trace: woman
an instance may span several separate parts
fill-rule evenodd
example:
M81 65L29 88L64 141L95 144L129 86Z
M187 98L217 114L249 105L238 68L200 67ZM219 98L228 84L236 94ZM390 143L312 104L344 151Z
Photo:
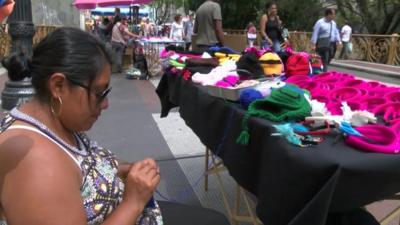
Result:
M171 30L170 33L170 38L176 41L183 41L184 33L184 27L182 21L182 16L179 14L177 14L174 19L175 20L172 24Z
M251 22L247 25L246 30L247 36L249 47L253 47L254 41L256 40L257 36L257 31L255 25Z
M160 180L160 171L154 160L148 159L131 164L119 164L114 155L109 151L99 146L88 138L83 132L89 130L100 115L109 106L107 97L111 90L110 82L111 60L109 52L101 41L89 34L75 28L60 28L50 34L35 47L31 61L22 53L13 54L2 62L8 72L10 79L16 81L30 76L37 95L32 100L11 111L1 122L0 134L0 224L3 218L11 225L22 225L26 224L37 225L53 224L62 225L107 224L130 225L136 224L145 225L161 225L168 217L162 218L159 206L152 196ZM163 215L168 214L168 210L164 210ZM177 222L169 224L185 224Z
M261 44L263 48L271 48L275 52L279 52L281 51L281 47L280 45L282 37L281 32L281 26L282 22L279 17L277 12L277 4L275 3L267 3L265 9L266 7L266 14L263 15L260 21L260 25L262 40Z
M33 100L12 111L1 123L0 150L0 175L1 205L0 209L9 224L132 224L140 218L156 187L160 180L159 170L154 160L148 159L131 165L125 164L119 165L112 153L91 142L83 132L91 128L103 110L108 107L107 96L110 92L111 58L103 43L89 34L74 28L61 28L50 34L35 47L31 63L22 53L15 54L4 60L3 64L8 71L11 80L20 80L31 75L36 94ZM156 202L153 211L154 218L162 219ZM121 179L126 179L125 186Z

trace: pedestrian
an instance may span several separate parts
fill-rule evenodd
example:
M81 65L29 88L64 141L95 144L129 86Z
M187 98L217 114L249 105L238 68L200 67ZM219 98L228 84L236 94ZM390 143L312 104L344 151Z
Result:
M348 59L348 57L351 52L351 48L352 30L351 26L349 25L349 21L346 20L344 25L341 30L341 37L343 46L339 57L341 59Z
M114 25L118 22L121 21L122 17L121 18L121 13L120 8L116 7L114 13L113 21L113 25Z
M184 30L186 45L185 47L186 51L189 51L190 48L192 43L192 39L194 24L194 13L190 13L189 15L189 19L184 24Z
M282 22L279 17L278 14L278 9L277 4L273 2L270 2L266 4L265 9L265 13L262 17L260 21L260 26L262 38L261 45L262 48L267 49L265 48L270 48L275 52L277 53L281 51L281 47L282 37L281 28Z
M254 43L255 39L256 41L257 35L257 31L255 25L251 22L247 25L246 30L248 42L249 47L253 47Z
M104 17L101 24L98 27L98 35L101 40L107 43L108 42L110 41L111 33L109 29L108 28L110 23L111 23L108 17Z
M115 63L116 71L119 73L123 72L122 71L122 61L125 50L125 49L129 43L134 39L132 38L139 38L139 36L130 32L127 25L127 18L123 17L120 22L117 20L115 21L116 23L113 28L112 33L111 42L115 55Z
M225 43L224 40L224 36L222 26L222 16L221 9L219 3L222 0L205 0L203 4L197 9L196 14L196 18L194 28L194 32L197 36L196 37L196 46L198 51L206 51L210 47L218 45L223 47Z
M170 37L172 39L176 41L183 41L184 33L184 29L183 25L182 18L181 14L176 14L174 18L174 21L171 26Z
M143 26L143 33L144 37L149 38L151 35L152 37L152 29L149 18L146 18Z
M342 44L335 20L336 14L335 10L331 8L325 9L325 16L317 21L314 26L313 32L311 40L312 45L312 49L320 55L323 62L324 69L323 70L324 72L328 71L328 66L331 60L334 56L337 43L340 48Z

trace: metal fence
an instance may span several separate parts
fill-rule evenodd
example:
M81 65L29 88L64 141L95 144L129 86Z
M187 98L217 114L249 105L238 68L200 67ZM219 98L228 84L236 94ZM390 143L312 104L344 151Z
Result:
M385 64L394 65L400 65L400 37L398 34L388 35L381 35L359 34L353 34L352 37L353 51L349 57L351 59ZM293 47L296 51L304 51L311 52L311 45L310 41L311 37L311 32L290 32L290 42ZM225 30L226 34L229 35L233 34L236 35L241 34L246 36L246 32L243 30ZM261 36L259 33L256 43L259 43L259 37ZM339 54L339 51L336 53Z
M353 47L353 51L349 57L352 59L392 65L400 65L400 36L396 34L392 35L380 35L358 34L354 34L352 38ZM296 51L306 51L311 52L311 45L310 40L311 36L311 32L290 32L290 43ZM11 47L11 40L9 35L6 31L6 27L2 26L0 29L0 59L9 54ZM49 33L55 30L58 26L36 26L36 32L32 42L35 44L41 40ZM230 42L235 42L234 38L237 38L238 45L243 45L244 50L246 43L241 35L246 35L245 30L225 30L227 36L231 36ZM259 43L259 39L260 35L259 34L256 43Z

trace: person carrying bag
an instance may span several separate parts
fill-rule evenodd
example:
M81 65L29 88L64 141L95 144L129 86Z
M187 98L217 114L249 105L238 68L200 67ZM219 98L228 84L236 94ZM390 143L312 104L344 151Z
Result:
M328 72L328 66L331 60L335 56L336 44L337 42L341 47L341 43L340 36L336 24L334 20L335 16L335 9L326 9L325 13L325 17L317 21L314 28L311 41L313 46L312 49L315 50L318 55L320 55L323 62L324 72Z

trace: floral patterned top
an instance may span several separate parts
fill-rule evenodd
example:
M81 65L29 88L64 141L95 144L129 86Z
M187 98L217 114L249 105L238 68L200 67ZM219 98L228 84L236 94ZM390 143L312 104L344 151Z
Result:
M59 144L62 149L68 153L81 168L83 179L81 189L81 194L83 201L84 208L86 212L87 220L87 225L98 225L102 223L112 211L116 209L121 202L123 197L124 187L124 182L117 176L118 168L118 162L114 154L108 150L99 146L96 142L92 141L83 133L76 133L77 142L83 147L79 152ZM13 123L18 120L31 124L43 135L57 144L57 138L52 137L54 133L47 133L43 124L31 117L15 109L1 121L0 132L1 133L8 129L13 127ZM157 202L152 199L151 207L147 207L137 221L135 225L163 225L162 216Z

